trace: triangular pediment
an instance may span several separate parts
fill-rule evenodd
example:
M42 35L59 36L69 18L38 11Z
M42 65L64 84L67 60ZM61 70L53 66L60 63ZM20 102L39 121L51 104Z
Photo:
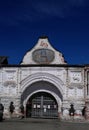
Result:
M48 39L48 37L44 36L46 37L40 37L38 40L38 41L34 47L24 55L23 59L21 63L22 64L66 64L66 63L62 54L62 53L59 52L52 47Z

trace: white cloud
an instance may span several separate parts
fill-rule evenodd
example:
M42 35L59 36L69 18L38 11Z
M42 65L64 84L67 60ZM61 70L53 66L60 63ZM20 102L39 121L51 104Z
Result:
M25 0L25 2L22 2L21 7L20 5L20 9L19 7L20 3L17 7L17 3L15 8L15 5L14 8L11 8L11 11L9 7L9 13L5 12L3 13L2 11L2 15L0 17L0 23L4 24L5 23L9 24L7 25L13 25L11 26L16 25L16 26L18 25L22 22L31 22L43 19L47 19L48 17L50 20L50 17L58 17L62 18L66 17L72 13L72 8L75 9L74 6L78 7L86 5L86 1L88 0Z
M44 1L36 2L33 4L33 8L34 8L36 12L42 15L43 13L44 17L46 15L55 16L62 17L66 16L66 14L70 13L72 8L76 6L77 7L84 6L84 5L86 2L86 0L50 0L46 1L42 0Z
M71 5L74 6L83 6L86 1L87 0L68 0Z

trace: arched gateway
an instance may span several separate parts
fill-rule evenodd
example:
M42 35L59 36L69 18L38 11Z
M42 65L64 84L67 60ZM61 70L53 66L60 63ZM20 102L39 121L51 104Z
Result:
M26 110L26 116L29 117L36 117L51 118L58 117L61 112L62 103L63 97L61 92L62 90L60 92L60 80L58 81L57 77L55 81L55 76L51 77L53 76L48 74L46 74L45 73L46 77L43 77L40 73L38 77L36 74L33 76L29 77L23 81L24 82L20 84L22 84L21 101L24 105ZM27 81L27 87L24 86L24 84L25 86ZM47 75L50 77L48 79ZM33 81L32 78L32 77L34 77ZM35 79L38 78L38 80ZM32 84L31 82L32 80ZM51 82L52 80L52 84ZM58 83L59 81L59 85ZM42 80L43 79L45 80Z

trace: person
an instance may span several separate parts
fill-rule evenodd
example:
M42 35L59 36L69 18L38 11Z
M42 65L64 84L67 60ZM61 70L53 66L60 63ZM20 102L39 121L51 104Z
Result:
M0 121L3 121L3 115L4 107L2 103L0 103Z
M12 117L12 115L15 109L14 104L13 102L10 102L9 110L10 114L10 117Z
M21 115L21 119L25 118L24 117L24 108L23 104L21 104L20 109Z
M31 117L31 112L32 106L31 102L27 102L26 107L26 118Z
M75 112L75 110L73 104L71 104L70 106L69 113L70 116L72 120L73 119Z
M82 116L84 116L85 118L86 106L84 106L84 108L82 110Z

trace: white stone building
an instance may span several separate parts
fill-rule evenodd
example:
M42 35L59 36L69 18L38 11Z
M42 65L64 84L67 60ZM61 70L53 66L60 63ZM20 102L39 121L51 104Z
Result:
M73 104L75 110L74 117L74 118L83 119L82 113L82 109L83 109L85 105L87 107L86 114L86 119L88 119L89 117L88 111L89 109L88 103L89 93L89 76L88 72L89 70L89 66L87 65L70 65L66 63L64 58L62 54L53 48L49 42L47 37L40 37L38 40L37 44L29 51L25 54L20 64L18 65L12 65L8 64L7 57L0 57L0 100L3 104L5 109L4 110L4 115L5 117L9 117L9 105L11 101L13 101L15 106L15 110L14 115L17 116L19 115L19 107L22 102L25 108L25 113L27 117L32 117L51 118L55 118L57 117L61 119L68 119L70 118L69 113L70 105Z

